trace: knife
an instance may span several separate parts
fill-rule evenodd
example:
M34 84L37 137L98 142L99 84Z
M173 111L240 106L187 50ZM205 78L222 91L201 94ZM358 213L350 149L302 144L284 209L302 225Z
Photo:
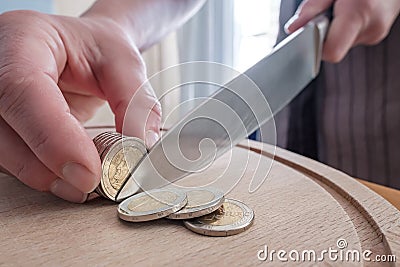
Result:
M242 75L238 76L223 86L215 93L202 103L193 109L171 129L165 133L136 167L117 194L115 201L119 202L142 190L146 191L165 186L190 174L203 171L217 158L228 151L270 119L291 101L296 96L318 75L320 68L323 44L329 25L330 18L326 15L319 15L302 28L290 35L276 46L269 55L262 59Z

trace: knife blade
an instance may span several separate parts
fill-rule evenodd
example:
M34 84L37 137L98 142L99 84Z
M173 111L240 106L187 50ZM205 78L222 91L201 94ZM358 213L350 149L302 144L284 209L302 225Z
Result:
M160 139L152 148L148 154L136 167L129 178L121 188L115 199L117 203L141 190L148 190L161 187L180 179L189 174L202 171L206 168L217 158L229 150L269 120L292 100L296 96L318 75L321 61L323 43L329 26L329 18L323 14L310 21L307 25L290 35L275 47L272 52L249 69L243 75L239 75L222 87L208 99L192 110ZM255 87L249 89L249 78Z

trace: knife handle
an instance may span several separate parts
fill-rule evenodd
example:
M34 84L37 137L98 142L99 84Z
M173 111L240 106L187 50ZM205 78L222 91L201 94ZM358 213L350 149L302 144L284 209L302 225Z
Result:
M318 29L318 36L316 41L320 42L321 46L326 37L329 27L331 20L328 13L324 12L310 21L308 24L310 24Z

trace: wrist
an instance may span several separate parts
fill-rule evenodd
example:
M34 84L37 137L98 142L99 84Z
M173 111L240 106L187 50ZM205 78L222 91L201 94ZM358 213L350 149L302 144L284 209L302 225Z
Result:
M121 17L114 17L110 14L104 13L96 9L89 9L88 11L81 15L81 18L89 20L94 22L102 27L106 27L110 30L115 29L123 32L136 46L140 50L142 50L144 43L143 32L139 30L139 27L136 27L135 22L125 18Z

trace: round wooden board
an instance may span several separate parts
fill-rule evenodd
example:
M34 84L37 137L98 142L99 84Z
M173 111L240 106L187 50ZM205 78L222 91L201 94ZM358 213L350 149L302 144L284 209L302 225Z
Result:
M267 246L269 251L274 250L296 251L313 250L319 253L330 248L337 249L337 240L344 238L348 245L344 250L372 251L374 255L395 255L400 262L400 212L385 200L352 178L327 166L278 148L274 159L274 147L254 142L244 141L230 153L223 156L204 172L192 175L178 183L194 184L212 181L221 176L241 178L227 196L243 201L255 211L255 221L250 229L238 235L227 237L208 237L195 234L184 227L181 222L164 219L145 223L129 223L119 220L115 203L99 198L82 205L67 203L48 194L33 191L20 183L14 178L6 176L0 177L0 246L0 265L98 266L121 265L159 266L163 265L186 266L250 266L271 263L271 259L260 261L257 254ZM331 261L326 254L323 262L327 265L353 265L370 266L378 263L365 261L355 262ZM272 265L300 264L290 260L286 262L279 261L275 253ZM259 189L249 193L249 187L253 178L255 186L266 177ZM306 266L316 264L307 260L300 263ZM385 263L389 266L396 263Z

